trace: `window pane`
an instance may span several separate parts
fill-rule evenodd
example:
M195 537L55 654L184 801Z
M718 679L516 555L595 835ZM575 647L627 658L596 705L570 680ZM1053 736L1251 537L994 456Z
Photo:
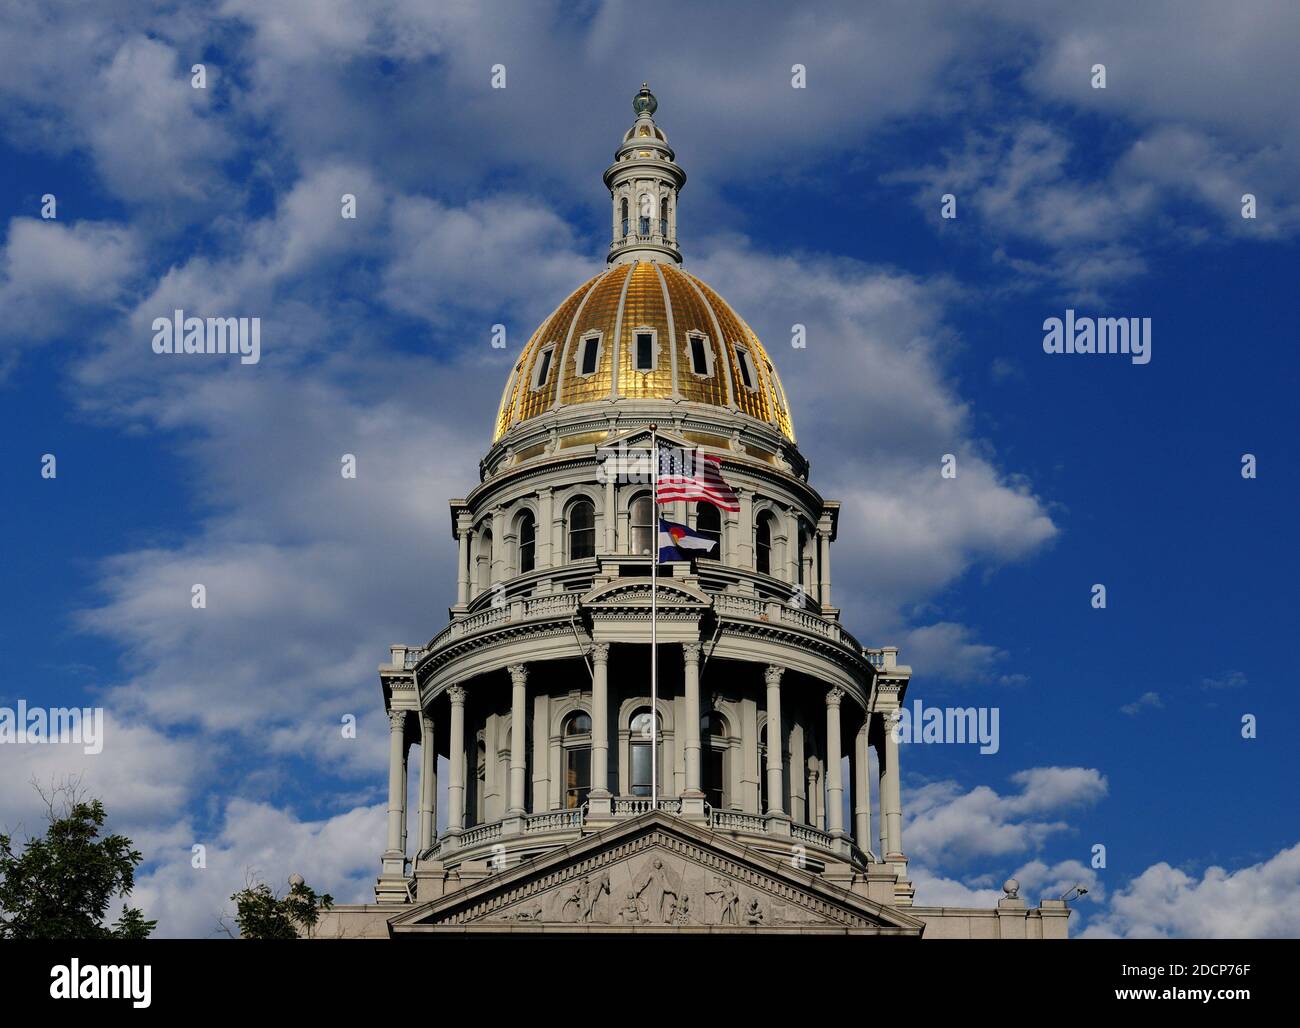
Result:
M569 511L569 554L571 560L584 559L594 556L594 509L589 502L581 501L573 505Z
M596 339L588 339L584 341L581 374L588 375L595 373L597 365L597 358L599 346L599 341Z
M641 371L650 371L653 365L652 335L644 333L639 333L636 338L636 355L637 369Z
M651 554L655 536L653 521L653 507L650 497L642 495L633 501L630 511L631 535L631 553L636 554Z
M696 506L696 531L701 535L720 543L721 537L721 527L720 512L715 505L700 501ZM719 546L716 546L704 556L720 559L721 555Z
M565 801L566 809L576 809L586 802L590 787L590 749L586 747L566 749L566 778Z
M587 734L591 732L592 725L590 717L585 713L575 713L569 717L566 723L564 734L567 736Z
M519 573L525 573L534 570L535 564L535 524L531 514L526 514L520 519L519 530Z
M648 743L634 743L631 747L631 795L636 796L651 796L651 749Z
M725 807L723 782L724 752L720 749L706 748L703 755L702 769L704 773L703 791L710 806L716 808Z
M537 384L539 387L545 384L548 377L553 351L548 349L542 353L539 366L537 378Z

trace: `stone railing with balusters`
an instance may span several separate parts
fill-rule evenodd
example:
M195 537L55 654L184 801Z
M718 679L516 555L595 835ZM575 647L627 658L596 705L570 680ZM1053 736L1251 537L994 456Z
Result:
M617 816L632 816L645 813L652 809L652 803L650 799L631 797L615 797L611 803L612 813ZM674 798L662 798L657 801L657 808L669 813L680 814L681 810L681 800Z
M762 834L767 832L767 822L765 817L758 815L741 812L715 809L710 812L710 826L718 829L751 832Z
M820 848L833 849L833 838L830 834L808 825L796 823L791 823L791 837L796 840L814 845Z
M570 810L552 811L529 815L525 820L524 833L538 833L582 828L583 822L583 812L580 808Z
M493 840L501 837L503 832L502 822L498 822L477 826L463 832L459 837L458 844L459 848L464 848Z

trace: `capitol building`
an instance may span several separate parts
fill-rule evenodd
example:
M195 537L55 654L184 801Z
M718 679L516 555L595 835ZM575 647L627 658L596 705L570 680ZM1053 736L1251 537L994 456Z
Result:
M635 116L603 177L611 200L611 242L604 269L574 289L537 328L510 369L477 485L449 504L456 555L456 600L447 623L424 645L395 645L379 676L390 729L386 838L374 840L379 869L373 904L336 907L323 915L316 936L397 938L442 934L653 932L817 933L953 938L1064 938L1070 910L1060 900L1029 908L1011 881L992 909L925 907L915 904L902 830L899 744L891 727L913 674L894 646L865 646L841 622L831 586L841 506L818 493L797 442L795 412L775 362L738 311L681 264L678 202L687 177L655 116L657 100L646 86L634 97ZM652 432L659 443L716 457L738 510L678 499L655 506L647 474ZM662 517L715 544L708 554L653 567ZM658 682L651 684L652 604Z

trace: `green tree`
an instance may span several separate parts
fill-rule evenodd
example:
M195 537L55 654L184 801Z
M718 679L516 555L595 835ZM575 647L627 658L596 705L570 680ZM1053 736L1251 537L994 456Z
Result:
M291 880L289 893L283 897L277 897L265 882L251 882L242 890L230 896L237 906L235 919L242 939L295 939L305 935L310 936L319 920L321 911L332 909L333 899L330 894L319 895L296 874Z
M49 797L37 787L46 803L49 826L44 837L29 838L16 853L12 834L0 834L0 939L82 939L147 938L158 922L145 920L141 910L127 907L113 925L104 924L113 897L125 898L134 887L134 871L143 858L125 836L115 834L99 837L108 816L101 801L80 799L75 782L56 788ZM55 810L55 799L61 795L64 800L62 811Z

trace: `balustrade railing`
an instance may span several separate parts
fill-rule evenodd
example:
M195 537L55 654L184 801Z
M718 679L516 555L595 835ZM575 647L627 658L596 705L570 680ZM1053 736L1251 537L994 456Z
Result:
M761 833L767 833L767 822L765 817L758 815L741 812L714 809L710 813L710 825L714 828Z

